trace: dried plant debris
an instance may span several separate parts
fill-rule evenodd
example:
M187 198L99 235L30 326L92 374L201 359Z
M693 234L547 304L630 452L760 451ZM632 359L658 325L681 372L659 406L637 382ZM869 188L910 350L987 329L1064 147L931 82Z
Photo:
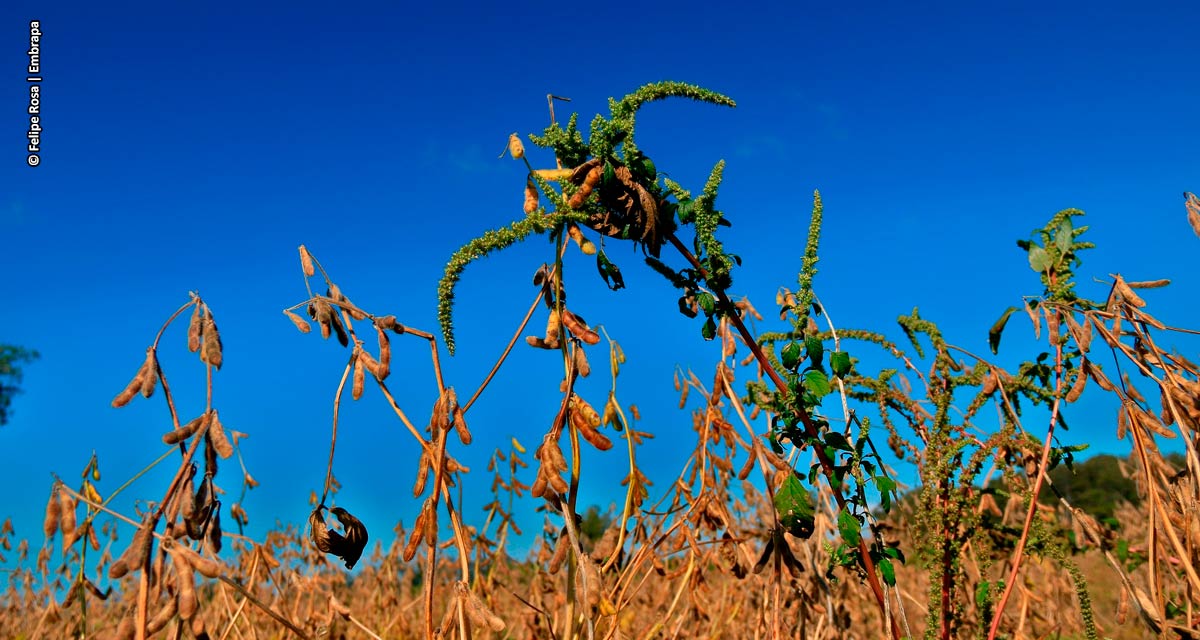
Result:
M190 515L187 514L188 508L185 501L182 510L185 516L185 525L188 537L194 540L203 540L206 528L215 509L219 508L219 502L215 500L212 484L211 474L206 473L200 483L192 500L191 511Z
M343 346L348 346L349 338L339 316L340 314L336 311L328 298L318 296L308 306L308 313L310 317L317 321L321 329L322 337L328 339L331 333L336 333L339 343Z
M1189 224L1197 236L1200 237L1200 199L1194 193L1186 192L1184 193L1187 212L1187 217Z
M325 505L319 505L309 516L310 538L316 548L323 552L338 556L344 561L347 569L352 569L359 559L368 541L368 532L362 522L341 507L334 507L328 510L338 519L345 533L330 530L324 519Z

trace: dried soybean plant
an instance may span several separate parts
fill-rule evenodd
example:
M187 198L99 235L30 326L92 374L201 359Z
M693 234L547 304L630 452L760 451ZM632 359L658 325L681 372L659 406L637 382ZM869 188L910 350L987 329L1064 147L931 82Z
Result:
M149 399L161 387L173 427L160 438L168 448L160 457L105 497L99 493L100 467L95 453L83 471L81 488L75 490L56 479L46 510L44 529L47 543L39 556L39 567L46 585L52 538L61 531L63 557L79 565L61 608L78 608L78 615L67 621L53 599L34 632L56 633L65 624L73 626L73 633L90 635L87 604L89 598L107 600L117 584L122 601L109 604L109 610L121 610L120 622L108 631L116 638L147 638L175 621L181 630L186 625L196 637L205 637L206 627L219 617L216 611L204 616L200 610L212 603L198 595L196 575L225 579L223 565L217 558L227 536L221 526L221 490L216 483L219 461L233 456L244 434L225 427L214 404L214 375L223 362L223 349L212 309L195 294L166 320L145 352L145 358L126 387L111 401L114 408L123 407L139 395ZM201 415L185 421L181 416L158 355L167 327L191 310L186 336L189 351L197 353L205 371L206 397ZM113 511L108 505L142 475L172 457L178 451L179 465L160 499L141 503L136 519ZM96 580L84 575L88 549L101 552L95 520L103 513L114 518L99 530L108 538L96 567ZM118 520L134 527L134 534L116 557ZM257 484L242 465L242 491ZM231 510L240 527L245 511L235 504ZM96 584L107 578L110 587L102 592ZM79 505L85 505L85 516L79 520Z
M1073 210L1061 212L1022 246L1045 288L1023 306L1048 349L1010 370L950 344L936 325L915 311L898 319L911 349L876 332L836 326L813 287L823 208L817 193L796 289L781 289L776 300L780 329L751 333L764 319L748 300L729 297L736 258L716 236L728 220L715 206L723 162L697 195L665 177L634 141L635 114L647 102L678 96L731 107L730 99L687 84L655 83L611 103L611 116L594 118L586 143L575 116L529 140L553 152L553 169L535 169L520 137L511 135L507 151L525 164L524 218L467 244L451 258L438 293L442 337L453 354L453 288L470 262L538 233L551 235L554 250L534 272L530 307L488 375L468 397L443 380L436 336L356 306L305 246L299 251L307 298L283 311L298 330L337 339L349 355L335 394L326 476L303 527L279 526L258 543L221 529L217 464L238 454L242 434L227 428L213 405L213 376L223 356L212 312L196 295L166 321L116 406L161 389L173 421L160 462L179 454L179 466L160 500L142 503L132 518L108 505L129 483L101 497L98 458L89 461L77 490L55 481L46 514L47 541L62 532L65 561L51 573L49 544L39 554L40 583L29 570L10 573L9 599L48 604L37 619L14 627L32 637L98 632L107 637L263 637L284 631L297 637L645 637L804 638L1112 635L1150 632L1198 637L1197 427L1200 422L1200 385L1195 364L1158 346L1181 332L1150 316L1139 291L1166 283L1114 281L1104 303L1076 297L1072 273L1084 248ZM646 264L679 290L678 311L701 322L700 335L713 343L711 372L678 369L679 408L690 410L696 442L676 478L655 488L640 465L639 445L653 435L617 387L626 357L593 310L568 295L577 249L614 291L626 283L606 250L626 240L642 248ZM334 465L342 397L360 398L371 380L419 446L413 489L420 515L382 544L336 497ZM464 467L455 449L472 443L467 414L524 335L528 347L547 351L562 372L553 418L530 452L517 439L489 459L493 496L478 527L461 512ZM1053 509L1040 500L1055 464L1069 465L1081 447L1062 444L1067 407L1100 390L1120 399L1119 432L1135 453L1129 466L1146 499L1118 510L1119 531L1077 508L1061 492ZM200 416L181 420L156 354L167 326L189 311L188 344L206 367L207 397ZM397 335L428 340L437 392L426 424L413 423L387 387ZM579 512L584 446L628 467L606 530ZM517 499L536 498L545 521L527 557L515 558ZM1121 584L1116 614L1092 603L1087 579ZM578 378L608 374L608 397L586 398ZM1182 439L1186 453L1182 467L1162 456L1156 438ZM1008 311L990 333L994 356L1007 321L1019 308ZM904 494L894 467L902 466L919 485ZM236 502L226 512L241 529L249 517ZM118 543L119 522L134 528L131 541ZM17 617L11 605L0 611L0 628ZM242 465L242 494L257 484ZM526 336L536 314L546 329ZM349 581L338 564L359 569Z
M445 384L440 365L436 340L432 334L401 324L394 315L373 315L360 308L346 296L317 259L302 245L300 249L301 268L309 295L308 299L283 311L301 332L310 333L312 324L294 311L303 307L311 320L316 322L324 339L335 335L342 346L350 348L350 356L335 395L329 455L323 490L308 519L310 540L317 550L341 557L348 569L353 567L367 546L368 534L364 524L342 507L328 509L341 525L343 532L330 529L324 518L327 501L335 486L333 470L341 401L348 379L352 400L362 397L368 373L398 418L417 441L421 449L413 491L414 499L426 496L402 554L404 563L413 559L422 546L425 550L424 611L426 637L434 635L439 542L441 509L445 509L453 535L451 542L458 554L459 582L454 585L455 595L436 631L446 636L454 626L464 635L470 632L467 620L475 620L486 607L469 589L472 533L465 527L450 491L459 473L469 471L447 451L451 431L462 445L470 444L472 437L464 415L470 404L460 405L455 389ZM417 428L397 402L385 382L391 371L391 335L408 335L430 342L433 370L439 394L435 400L430 420L424 431ZM375 339L376 356L359 336L355 323L368 323ZM313 294L311 279L317 277L318 270L325 286L325 294ZM504 625L491 615L485 617L491 627Z

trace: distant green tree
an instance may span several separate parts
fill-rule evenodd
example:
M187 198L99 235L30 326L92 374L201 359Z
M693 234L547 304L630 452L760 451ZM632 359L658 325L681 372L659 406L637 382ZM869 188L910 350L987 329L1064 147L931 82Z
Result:
M591 505L587 509L582 518L582 522L580 526L580 536L587 541L589 548L602 537L611 524L613 518L611 513L601 513L598 505Z
M0 344L0 426L5 425L8 421L13 396L20 392L19 384L22 380L22 372L21 365L31 362L40 356L38 352L20 347Z
M1135 482L1121 473L1118 457L1102 453L1074 465L1074 472L1064 464L1052 469L1049 474L1055 488L1073 505L1100 519L1112 517L1117 506L1124 501L1136 506L1139 502ZM1042 503L1051 503L1056 499L1052 491L1044 490L1041 496Z

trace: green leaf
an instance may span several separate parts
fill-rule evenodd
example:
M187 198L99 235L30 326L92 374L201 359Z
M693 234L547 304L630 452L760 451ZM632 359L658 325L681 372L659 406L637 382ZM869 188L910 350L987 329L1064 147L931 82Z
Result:
M1029 263L1032 269L1040 273L1046 271L1051 265L1051 261L1049 256L1045 249L1036 245L1032 245L1029 250Z
M830 382L823 372L815 370L811 370L805 373L803 384L807 390L819 399L830 393L831 389Z
M894 491L896 487L895 481L886 476L880 475L873 478L879 491L882 493L889 493Z
M777 454L783 455L784 451L782 446L779 442L773 429L767 436L768 442L772 450Z
M805 346L811 365L820 367L823 360L823 352L824 348L822 342L814 336L810 336L805 339Z
M890 558L885 558L879 559L878 566L881 574L885 583L889 586L896 586L895 570Z
M619 268L607 258L606 254L602 250L597 252L597 267L602 277L611 290L614 291L624 288L625 285L622 274Z
M1011 306L1006 309L1002 315L990 329L988 338L991 351L994 355L998 354L998 348L1000 343L1001 335L1011 315L1019 309L1016 307Z
M814 509L811 496L794 474L789 474L775 494L774 501L779 519L788 532L799 538L808 539L814 531Z
M696 297L697 303L706 315L712 315L715 310L715 299L712 294L705 292L701 292Z
M716 334L716 324L710 316L706 321L702 328L702 335L705 340L713 340Z
M825 434L824 440L827 445L836 449L848 452L853 452L854 448L843 434L836 432L832 432Z
M861 538L859 521L844 507L839 513L838 518L838 528L844 541L849 545L853 546L858 544Z
M983 610L987 608L991 600L990 591L991 584L986 580L981 582L976 586L975 599L977 608Z
M802 354L802 348L797 342L793 341L785 345L781 352L781 361L784 367L789 370L794 370L799 362Z
M1073 244L1073 226L1070 218L1068 217L1062 220L1056 232L1055 241L1057 247L1061 253L1067 253L1071 248Z
M640 173L644 176L648 182L655 182L657 177L656 167L649 157L641 156L641 162Z
M890 512L892 504L892 495L896 487L896 483L888 477L880 475L873 478L880 493L881 503L881 507L885 513Z
M844 377L851 371L851 360L849 354L843 351L833 351L830 357L830 366L835 376Z
M691 223L694 217L694 201L690 199L684 199L679 201L677 211L677 215L680 223L685 224Z

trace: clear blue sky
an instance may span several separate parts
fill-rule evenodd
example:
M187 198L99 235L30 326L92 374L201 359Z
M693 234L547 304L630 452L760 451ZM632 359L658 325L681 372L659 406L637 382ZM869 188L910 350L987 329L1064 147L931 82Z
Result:
M0 431L0 519L12 515L20 536L39 540L39 516L54 472L72 480L96 449L106 493L159 453L168 420L161 394L116 411L108 404L134 372L161 322L196 289L212 304L226 347L226 365L217 377L215 404L228 426L251 434L242 451L261 485L246 501L255 535L276 520L303 522L308 494L322 483L334 390L347 354L336 343L297 333L279 311L305 298L295 247L307 243L356 303L435 332L435 286L450 253L480 232L520 217L523 169L498 155L511 131L540 132L547 122L546 93L568 96L584 120L644 82L671 79L700 84L738 100L733 110L679 101L650 105L639 118L639 144L672 178L697 191L718 158L729 162L718 204L735 224L723 238L747 263L735 276L734 293L749 296L768 317L777 286L794 286L813 189L821 189L827 212L817 290L838 324L894 330L896 317L918 306L964 348L986 352L986 330L1003 309L1040 289L1015 243L1061 208L1084 208L1098 249L1085 257L1083 294L1105 295L1090 277L1174 278L1173 286L1146 296L1168 324L1196 327L1200 307L1199 242L1186 225L1181 191L1200 190L1200 70L1194 34L1200 11L1194 3L1002 3L859 3L849 10L805 2L784 8L690 4L667 8L505 4L490 8L444 3L351 7L347 4L179 7L15 2L0 8L0 268L8 278L0 341L38 349L10 424ZM629 358L620 397L642 408L643 427L659 436L642 451L659 489L675 475L694 439L687 414L674 409L673 367L693 366L707 383L718 352L698 338L699 324L677 316L671 287L640 265L640 255L617 244L609 252L625 271L630 288L607 294L588 260L569 262L573 305L623 343ZM345 403L337 463L342 505L361 515L377 538L414 513L410 492L417 447L370 388L360 403ZM448 380L465 395L475 388L532 298L529 276L549 255L545 241L535 240L467 269L457 305L460 355L446 364ZM550 423L559 373L550 354L521 347L470 417L477 443L456 455L473 468L473 490L487 487L486 456L515 435L532 448ZM397 339L392 381L411 417L424 422L434 399L425 343ZM42 165L26 167L24 65L31 19L42 22ZM178 327L166 337L163 362L185 415L199 412L203 374ZM586 460L584 503L620 501L623 453ZM1096 407L1074 420L1065 440L1120 454L1111 407ZM158 499L167 467L131 488L129 496ZM601 405L607 383L601 371L583 389ZM488 498L474 492L464 505L472 522ZM1005 342L1016 347L1028 325L1016 319ZM225 463L224 487L236 492L234 464ZM525 510L522 525L536 532L541 519ZM551 165L548 153L530 149L534 164Z

